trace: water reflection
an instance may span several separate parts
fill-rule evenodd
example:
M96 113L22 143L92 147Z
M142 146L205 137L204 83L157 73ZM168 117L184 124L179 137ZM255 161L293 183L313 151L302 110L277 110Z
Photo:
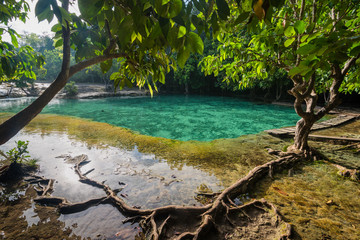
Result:
M74 171L74 163L66 160L66 156L76 156L82 154L88 155L90 162L82 167L82 171L86 172L94 168L87 176L98 181L105 183L114 189L124 188L119 194L131 205L143 208L153 208L171 204L188 205L201 205L194 198L197 187L205 182L213 191L218 191L223 188L218 179L214 176L190 166L184 165L181 170L170 167L165 160L159 159L152 154L141 154L136 147L132 151L108 146L105 148L89 147L86 143L70 139L66 134L60 133L43 134L43 135L21 132L11 141L0 147L2 151L7 151L15 146L14 141L20 140L29 140L29 154L38 160L39 168L38 175L55 179L54 190L52 195L66 198L71 202L87 201L91 198L104 196L105 194L102 190L80 183ZM91 208L83 212L69 215L61 215L59 219L65 223L65 228L71 228L74 234L86 237L96 237L100 236L113 237L115 233L123 230L125 234L133 234L138 231L131 226L121 224L123 217L116 209L109 205L104 205ZM28 210L24 211L23 215L30 226L38 223L40 219L36 216L33 204Z

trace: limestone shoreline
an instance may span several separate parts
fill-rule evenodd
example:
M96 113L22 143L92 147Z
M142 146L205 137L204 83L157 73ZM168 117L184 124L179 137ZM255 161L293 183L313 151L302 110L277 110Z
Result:
M112 91L106 91L104 84L98 84L81 83L76 85L78 89L78 95L71 97L66 96L64 90L60 91L56 96L56 98L64 98L85 99L102 98L106 97L123 96L143 96L150 95L149 90L135 88L129 89L128 88L121 90L117 90L116 92ZM31 97L35 97L40 95L51 83L35 83L33 88L29 87L24 89L16 88L8 83L0 84L0 99L3 98Z

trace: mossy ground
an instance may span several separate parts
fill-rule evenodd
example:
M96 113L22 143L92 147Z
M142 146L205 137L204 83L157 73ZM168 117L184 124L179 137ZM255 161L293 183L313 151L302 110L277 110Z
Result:
M208 142L189 141L185 142L141 135L129 130L102 123L87 121L77 118L52 115L40 115L26 127L25 131L43 134L50 134L54 132L65 132L72 138L86 142L90 146L104 147L111 146L129 149L137 147L140 152L151 153L167 162L171 167L180 169L185 165L192 166L214 175L222 182L224 187L229 185L246 174L249 170L274 158L264 150L268 147L279 150L291 144L291 140L283 140L264 134L243 136L235 139L220 139ZM307 163L295 169L293 176L289 177L287 173L276 175L274 180L266 179L258 184L250 196L256 198L263 197L277 206L287 221L293 224L298 239L360 239L360 204L359 200L360 194L360 184L338 176L334 167L323 161ZM347 162L354 166L360 166L359 156L351 150L336 150L342 146L327 143L311 142L310 144L321 151L324 155L337 162ZM357 121L342 127L323 131L319 134L326 135L344 136L360 137L360 122ZM11 114L0 114L0 122L8 118ZM331 200L332 204L326 204Z

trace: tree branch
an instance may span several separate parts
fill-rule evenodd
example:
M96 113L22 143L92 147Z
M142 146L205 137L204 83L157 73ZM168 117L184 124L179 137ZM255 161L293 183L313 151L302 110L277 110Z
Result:
M76 64L70 67L69 76L70 77L74 75L76 73L88 67L98 63L104 62L104 61L116 58L120 58L122 57L124 58L128 56L127 54L123 53L114 53L116 54L111 54L99 56L83 61Z
M346 74L354 64L355 64L356 60L360 58L360 54L357 55L357 56L350 59L346 62L342 70L341 69L341 73L344 77Z

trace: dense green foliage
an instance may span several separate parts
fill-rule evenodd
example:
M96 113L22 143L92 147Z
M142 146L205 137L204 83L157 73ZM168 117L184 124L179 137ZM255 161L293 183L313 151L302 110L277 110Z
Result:
M230 82L234 81L238 83L240 87L248 87L261 79L266 79L280 69L285 70L293 80L297 78L303 78L306 83L314 73L317 79L315 85L318 92L329 90L332 81L331 74L333 62L343 66L351 57L357 57L360 52L359 30L358 26L360 13L359 1L336 1L331 0L318 3L314 1L285 1L281 8L274 8L273 1L264 2L261 9L267 15L264 21L260 20L254 4L254 16L240 8L233 8L230 23L231 28L227 27L220 29L216 37L221 43L218 48L218 53L207 57L202 61L202 66L206 74L223 72L225 76L224 81ZM340 90L348 92L359 91L359 68L354 66L346 77ZM238 24L239 19L248 19ZM246 27L249 33L243 32Z
M78 93L78 87L76 86L74 81L71 81L65 85L64 90L67 96L76 96Z
M305 151L310 150L307 141L312 125L330 111L340 104L340 92L346 92L359 91L360 77L359 67L360 61L360 49L359 26L360 6L358 0L348 0L344 1L330 0L318 2L314 0L291 0L279 2L257 0L253 6L253 13L230 5L232 9L230 19L227 26L220 28L215 34L220 43L217 54L205 58L201 64L207 74L223 72L226 76L225 80L237 82L241 88L250 86L258 79L265 79L280 69L286 72L293 82L293 87L288 92L295 97L294 109L301 118L297 123L295 135L295 149ZM317 110L318 94L329 90L329 98L323 107ZM250 34L243 34L244 27L248 30ZM306 105L305 109L302 104Z
M5 25L0 27L0 82L7 81L24 77L31 79L36 79L36 75L33 70L37 67L40 67L43 63L43 57L37 54L31 47L27 46L19 47L18 40L19 35L15 30L8 26L9 22L13 20L18 19L25 22L26 17L29 7L25 0L8 0L0 2L0 22ZM11 44L3 40L3 34L7 34L6 33L10 35L11 39Z

